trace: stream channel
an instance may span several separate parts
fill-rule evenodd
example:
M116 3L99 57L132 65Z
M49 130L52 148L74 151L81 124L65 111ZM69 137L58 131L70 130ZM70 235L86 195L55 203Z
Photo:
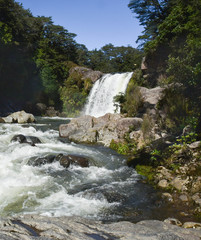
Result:
M163 202L159 197L157 192L150 186L144 183L142 178L133 168L129 168L126 164L126 158L109 149L102 146L74 144L60 138L58 130L60 124L68 122L70 120L59 118L44 118L38 117L36 123L32 124L0 124L0 216L6 216L20 214L39 214L47 216L69 216L76 215L106 222L125 220L135 222L146 219L164 219L167 206ZM60 154L73 154L87 157L89 160L89 167L85 168L73 165L66 169L56 162L39 166L32 166L27 163L34 157L43 157L51 154L55 155ZM12 142L11 139L18 134L22 134L26 136L34 136L40 139L42 143L32 146L25 143Z

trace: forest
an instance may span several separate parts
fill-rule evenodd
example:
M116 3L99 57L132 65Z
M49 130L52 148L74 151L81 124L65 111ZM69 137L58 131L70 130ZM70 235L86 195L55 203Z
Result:
M30 11L23 8L23 6L14 0L0 0L0 92L1 114L8 110L12 111L40 102L52 106L61 111L69 103L64 103L65 94L76 96L79 107L83 105L90 90L90 83L88 88L84 88L84 83L77 84L79 76L69 77L69 71L74 66L82 66L100 71L104 73L134 71L134 77L133 84L126 96L127 101L123 98L124 112L134 115L134 113L129 113L129 107L136 104L131 89L138 85L150 87L172 84L172 88L166 92L166 96L161 103L165 107L172 124L183 127L189 123L200 132L201 125L200 108L201 94L201 25L200 21L201 11L201 1L197 0L150 0L130 0L128 6L144 28L142 35L138 37L139 48L137 49L127 46L116 47L109 43L101 48L90 51L83 45L75 41L76 34L70 32L59 25L55 25L50 17L40 16L34 17ZM140 67L143 56L147 67L146 74L142 75Z
M0 92L1 114L7 111L15 111L21 108L26 108L26 106L31 106L38 102L44 103L48 106L53 106L58 110L62 111L63 105L62 99L65 98L63 89L68 83L69 71L72 66L83 66L106 73L109 72L118 72L133 71L135 67L139 67L141 60L142 52L129 46L116 47L111 44L107 44L99 50L95 49L89 52L85 45L80 44L75 41L76 34L70 32L59 25L55 25L50 17L41 16L34 17L30 11L23 8L23 6L14 0L0 0L0 74L1 78L0 85ZM86 99L86 93L82 91L83 86L77 87L76 78L71 85L71 89L77 88L76 92L81 106Z

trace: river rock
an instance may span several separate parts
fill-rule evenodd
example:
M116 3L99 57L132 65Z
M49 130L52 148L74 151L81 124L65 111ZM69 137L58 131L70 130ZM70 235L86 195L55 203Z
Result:
M17 135L15 135L11 140L11 142L17 141L18 142L22 144L22 143L26 143L32 145L30 146L35 146L35 144L37 144L41 143L40 139L34 136L25 136L21 134Z
M94 239L101 240L162 240L200 240L201 233L201 229L197 228L198 229L189 228L187 229L163 222L154 220L141 221L135 224L130 222L124 221L114 223L104 224L100 222L77 217L51 217L35 215L25 215L23 216L18 216L0 219L0 233L1 239L8 240L14 240L18 239L27 240L56 240L54 239L63 240L90 240Z
M59 155L47 155L43 157L38 157L32 158L28 161L28 165L37 166L45 165L46 164L50 164L54 162L55 161L59 161L60 165L61 165L65 168L67 168L71 165L77 165L84 168L85 167L89 167L89 161L86 157L82 156L74 155L71 154L67 155L61 154L57 154Z
M63 167L67 168L71 165L69 164L77 165L81 167L89 167L89 161L86 157L75 155L67 155L59 154L56 158L57 162L58 160L59 162Z
M55 161L55 155L47 155L49 156L39 157L37 158L33 158L29 159L28 164L28 165L35 166L39 166L47 164L49 164Z
M33 115L29 113L27 113L24 111L19 111L14 113L13 113L8 116L4 118L2 118L5 122L6 123L17 123L21 124L26 123L30 123L35 122L35 119Z
M143 121L141 118L126 118L122 115L118 114L113 114L109 113L97 118L90 116L83 116L78 118L72 119L70 123L61 125L60 124L59 131L61 137L67 137L71 141L77 142L94 143L101 143L105 145L105 146L109 146L112 140L119 141L124 138L125 134L129 132L131 128L139 129Z

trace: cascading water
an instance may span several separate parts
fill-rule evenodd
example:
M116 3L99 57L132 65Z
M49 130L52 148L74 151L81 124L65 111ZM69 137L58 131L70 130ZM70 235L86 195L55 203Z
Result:
M85 115L89 115L97 117L104 115L107 113L114 113L115 109L115 107L113 103L113 99L116 95L120 93L120 92L125 93L128 84L131 78L133 73L131 72L127 72L129 73L125 73L107 74L105 75L100 79L96 81L92 89L88 98L88 101L85 107L84 113Z
M116 154L113 150L99 146L87 146L66 142L59 138L58 126L68 120L39 118L36 124L8 124L0 123L0 209L0 216L31 213L52 216L68 216L77 215L94 219L109 220L125 219L138 220L153 217L155 202L157 198L152 188L140 182L140 177L135 170L126 166L124 157ZM29 162L38 157L44 157L48 155L55 155L60 154L74 154L84 156L89 159L89 167L83 169L79 166L73 165L66 169L56 161L47 164L35 166L29 164ZM38 137L42 143L39 143L34 146L24 143L12 142L11 139L18 134Z

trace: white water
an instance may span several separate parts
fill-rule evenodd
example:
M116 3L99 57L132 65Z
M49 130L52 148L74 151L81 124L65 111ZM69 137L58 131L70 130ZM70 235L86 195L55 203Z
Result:
M45 123L44 119L42 123L34 125L4 124L0 124L0 215L13 215L19 213L36 213L51 216L64 216L76 215L96 218L107 215L108 211L112 211L116 208L121 205L122 198L130 198L131 189L128 190L128 194L125 192L127 187L133 189L136 184L139 177L134 170L125 166L122 157L116 155L107 149L103 148L88 147L71 143L64 143L58 140L59 135L57 130L53 130L50 125ZM31 157L42 157L52 153L56 155L60 153L67 154L76 154L88 157L90 160L90 168L84 168L75 166L65 169L57 162L36 167L27 164ZM43 142L35 146L31 146L27 144L20 144L17 142L11 142L12 137L17 134L22 134L28 136L36 136ZM108 201L108 197L115 196L115 194L122 197L120 199L117 197L112 201ZM117 210L118 214L121 211Z
M96 81L90 93L87 104L86 104L84 112L85 115L89 115L97 117L105 115L107 113L114 113L115 109L113 102L113 100L114 96L115 96L120 93L120 92L125 93L128 84L133 73L129 72L130 73L125 73L107 74L105 75L100 79Z

